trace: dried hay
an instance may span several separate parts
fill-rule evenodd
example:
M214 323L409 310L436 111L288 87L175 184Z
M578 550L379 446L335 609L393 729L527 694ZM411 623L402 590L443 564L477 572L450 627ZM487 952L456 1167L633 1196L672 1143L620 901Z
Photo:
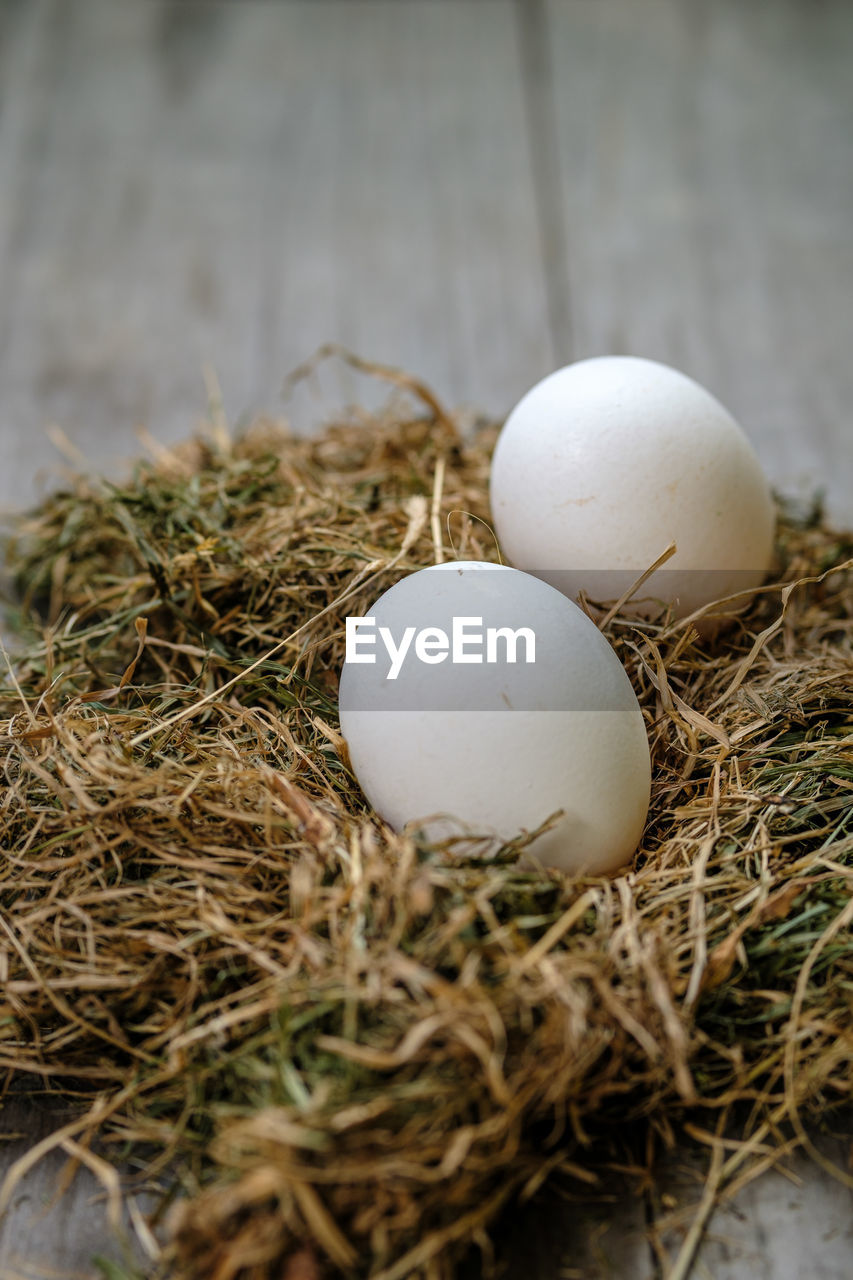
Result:
M648 723L655 781L648 827L631 869L615 879L570 879L525 863L522 839L494 861L390 833L364 805L336 727L336 680L343 654L343 622L402 575L443 555L495 559L497 550L487 523L487 472L496 428L482 423L464 436L429 394L416 406L398 401L377 415L349 413L312 440L261 421L232 441L219 425L183 447L159 453L123 486L79 475L23 522L9 548L22 638L0 694L5 777L0 816L0 1064L9 1076L33 1074L87 1105L57 1139L78 1156L98 1134L103 1150L145 1152L150 1174L177 1169L185 1190L159 1270L181 1280L261 1280L338 1269L383 1280L447 1276L472 1241L488 1252L486 1232L511 1196L530 1193L554 1169L593 1182L609 1142L637 1117L664 1132L683 1115L712 1128L738 1104L748 1139L730 1174L785 1121L795 1126L850 1098L853 1055L853 711L853 541L820 521L781 513L776 578L719 642L700 640L688 622L607 620L604 630L628 669Z

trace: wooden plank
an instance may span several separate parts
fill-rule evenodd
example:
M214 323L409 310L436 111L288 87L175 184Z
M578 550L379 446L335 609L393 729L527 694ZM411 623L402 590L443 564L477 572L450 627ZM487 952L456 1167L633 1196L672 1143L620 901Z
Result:
M95 1259L99 1257L119 1265L142 1264L148 1259L127 1210L132 1197L140 1214L153 1210L154 1198L148 1191L131 1191L126 1201L119 1234L111 1228L105 1189L88 1169L80 1168L64 1194L60 1194L61 1181L68 1165L68 1156L58 1149L51 1152L27 1173L16 1187L0 1229L0 1275L5 1280L103 1280L104 1272L96 1267ZM19 1097L6 1096L0 1112L0 1179L15 1162L74 1116L68 1109Z
M847 351L853 291L853 9L842 0L805 6L793 0L745 5L738 0L696 6L677 0L547 0L559 153L551 158L561 175L575 357L612 351L642 354L679 366L713 390L751 434L773 483L795 492L824 486L837 519L853 520L852 365Z
M691 1275L694 1280L784 1280L805 1277L816 1280L849 1280L853 1267L853 1191L819 1167L801 1150L742 1189L730 1200L724 1200L711 1217ZM709 1159L684 1151L666 1160L655 1185L655 1214L659 1219L658 1258L674 1261L698 1205ZM818 1136L815 1140L821 1154L843 1172L848 1170L853 1134L849 1119L839 1122L839 1131L848 1128L847 1139Z
M844 351L853 293L853 80L853 9L835 0L818 7L781 3L693 5L677 0L560 0L527 6L527 66L539 79L529 94L540 196L551 204L542 221L552 229L548 267L552 291L560 280L566 299L551 310L566 317L558 334L563 361L612 351L646 355L683 368L718 394L751 434L771 480L787 492L826 488L831 510L840 521L853 522L853 454L849 410L853 397L853 366ZM802 1184L796 1189L777 1172L765 1175L716 1212L690 1275L724 1280L751 1275L778 1280L820 1273L838 1280L852 1271L850 1192L802 1154L789 1161ZM684 1155L661 1168L655 1191L657 1213L672 1201L690 1206L699 1196L698 1168ZM629 1274L661 1276L661 1263L635 1250ZM533 1274L553 1280L559 1239L551 1259ZM673 1257L681 1240L675 1230L662 1241ZM845 1168L847 1156L836 1142L834 1157Z
M276 407L282 375L323 340L338 339L370 357L402 365L431 380L442 397L501 412L553 364L511 1L446 5L330 2L319 5L116 3L112 0L34 0L30 7L3 5L0 130L0 503L27 500L35 473L52 460L41 429L55 420L98 467L138 452L132 429L141 420L166 440L183 436L203 404L202 361L215 365L231 417L256 407ZM0 1231L0 1275L91 1274L93 1253L119 1257L85 1171L62 1202L41 1214L65 1157L52 1155L27 1176ZM50 1129L42 1113L19 1100L4 1109L3 1124L26 1135L2 1150L2 1167ZM350 380L347 393L364 401L371 390Z
M271 284L274 297L289 299L267 331L274 352L297 349L294 332L310 333L309 347L331 333L360 351L419 372L451 403L463 400L500 413L553 364L533 193L530 178L512 4L345 3L299 9L300 26L289 74L296 80L303 58L335 95L320 93L311 85L287 123L296 133L280 143L280 156L298 156L299 168L281 176L289 191L287 204L268 201L278 267ZM307 113L314 131L308 145L299 145L297 134ZM328 295L324 313L313 302L319 289ZM296 269L306 257L311 269Z
M168 441L184 435L204 408L203 363L216 367L230 417L259 408L279 410L282 377L321 342L335 338L373 359L405 366L430 380L443 398L501 412L553 365L511 1L390 5L381 0L237 4L39 0L32 8L33 49L9 90L12 125L0 138L6 217L0 225L0 420L6 465L0 468L0 503L21 500L35 472L54 457L42 434L46 422L56 421L97 466L139 452L132 430L141 421ZM369 400L371 387L349 379L325 407L336 407L342 394Z

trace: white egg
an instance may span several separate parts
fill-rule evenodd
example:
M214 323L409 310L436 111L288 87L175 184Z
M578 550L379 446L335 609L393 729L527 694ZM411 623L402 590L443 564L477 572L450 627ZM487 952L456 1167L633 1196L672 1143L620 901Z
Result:
M642 714L623 666L590 619L561 593L537 578L505 566L461 562L419 570L391 587L361 620L347 619L347 656L340 682L340 718L355 773L372 806L395 828L418 827L432 840L463 833L488 836L492 848L537 828L556 811L564 811L554 827L538 837L529 850L543 863L568 871L608 872L626 864L637 847L649 807L650 753Z
M594 601L617 600L674 541L678 552L639 589L633 606L638 613L649 609L641 600L672 602L677 617L737 592L752 590L764 580L771 562L775 520L773 499L755 452L738 424L710 393L677 370L645 359L610 356L581 361L556 371L532 388L512 411L499 436L491 467L491 503L495 530L509 562L546 580L574 598L581 589Z

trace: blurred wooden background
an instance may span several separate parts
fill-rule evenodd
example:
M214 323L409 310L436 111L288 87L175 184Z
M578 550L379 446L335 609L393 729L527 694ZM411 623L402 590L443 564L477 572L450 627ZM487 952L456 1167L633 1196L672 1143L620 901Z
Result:
M504 414L534 381L568 360L610 352L641 354L672 363L708 386L743 423L775 485L798 495L822 488L837 520L853 522L851 303L853 292L853 5L843 0L0 0L0 506L19 506L55 480L59 458L45 431L56 424L95 467L116 468L139 451L139 425L166 442L185 436L205 409L204 365L215 369L232 422L263 408L307 427L344 400L375 401L379 392L356 375L339 372L318 399L282 400L283 377L321 342L337 339L367 358L402 366L428 380L442 400ZM846 1280L853 1274L851 1193L797 1157L793 1181L773 1173L716 1214L693 1276ZM579 1214L549 1202L521 1221L511 1271L550 1280L613 1275L629 1280L666 1275L665 1259L645 1239L646 1218L663 1203L691 1204L699 1195L694 1163L674 1156L653 1196ZM59 1161L32 1174L0 1229L1 1277L93 1276L92 1253L121 1257L85 1180L61 1206L42 1212ZM6 1163L54 1121L9 1101L0 1119L8 1135ZM678 1226L663 1244L677 1249Z

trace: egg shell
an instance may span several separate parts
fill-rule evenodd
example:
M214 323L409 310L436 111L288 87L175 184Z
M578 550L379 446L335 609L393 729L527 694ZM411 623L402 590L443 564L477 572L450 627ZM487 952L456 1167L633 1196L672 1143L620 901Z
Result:
M536 828L558 810L565 811L554 827L537 838L529 850L541 863L568 871L609 872L627 863L637 847L648 810L650 782L649 748L642 713L623 666L591 620L565 596L541 580L506 566L462 562L423 569L396 583L367 611L374 635L383 626L398 642L407 627L439 629L451 637L454 618L480 619L482 636L491 628L529 629L535 637L534 662L523 661L530 653L519 641L515 661L479 662L419 662L411 649L395 680L387 679L391 664L378 641L372 646L377 662L344 662L339 693L341 726L360 787L379 814L398 830L411 824L433 841L460 834L485 835L491 848Z
M672 602L679 617L737 592L751 591L765 579L772 557L775 517L773 499L754 450L736 421L708 391L676 369L638 357L610 356L580 361L554 372L531 389L510 414L500 434L492 460L490 490L493 521L503 552L512 564L538 576L575 598L581 589L594 601L615 601L674 541L677 553L652 575L635 597L635 612L648 611L639 600Z

